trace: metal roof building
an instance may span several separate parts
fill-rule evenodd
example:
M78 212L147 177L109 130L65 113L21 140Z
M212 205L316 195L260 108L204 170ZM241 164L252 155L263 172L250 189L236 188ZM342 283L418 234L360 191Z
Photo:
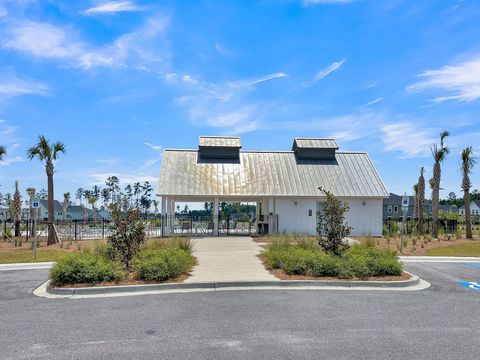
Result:
M164 199L164 211L171 214L171 203L177 201L198 202L211 201L256 201L267 215L279 216L277 230L315 233L316 221L305 224L304 219L296 224L291 223L291 210L304 206L306 214L316 213L322 194L318 188L322 187L350 203L351 211L358 201L366 207L367 201L378 206L378 218L381 224L382 216L382 199L387 198L389 194L369 156L364 152L342 152L334 139L304 138L295 138L291 151L255 151L241 150L240 137L200 137L198 149L166 149L164 152L157 194ZM378 233L378 223L374 232L370 225L367 230L372 233ZM288 210L288 204L293 199L294 208ZM364 232L365 226L359 226ZM286 217L282 223L281 217Z

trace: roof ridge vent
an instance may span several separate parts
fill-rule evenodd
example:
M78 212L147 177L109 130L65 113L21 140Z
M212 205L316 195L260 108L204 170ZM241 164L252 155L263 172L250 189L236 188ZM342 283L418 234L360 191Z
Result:
M240 137L236 136L199 136L199 160L226 160L239 161L240 156L241 142Z
M314 138L296 137L293 144L292 149L295 153L298 159L304 160L327 159L335 159L335 154L339 147L334 138Z

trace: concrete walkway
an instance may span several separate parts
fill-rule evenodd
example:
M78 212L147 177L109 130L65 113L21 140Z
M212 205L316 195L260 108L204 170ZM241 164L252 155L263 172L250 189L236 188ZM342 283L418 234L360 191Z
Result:
M194 256L196 256L198 264L195 267L190 278L185 281L186 283L214 281L218 282L231 281L263 281L267 280L272 281L278 280L265 269L261 261L257 256L263 249L249 237L208 237L194 240Z

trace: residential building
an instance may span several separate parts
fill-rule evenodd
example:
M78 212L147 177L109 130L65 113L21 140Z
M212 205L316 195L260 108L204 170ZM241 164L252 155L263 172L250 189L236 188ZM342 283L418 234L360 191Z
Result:
M470 207L471 215L476 215L476 216L480 215L480 200L474 200L470 202ZM464 214L465 216L465 207L463 206L459 208L459 214L463 216Z

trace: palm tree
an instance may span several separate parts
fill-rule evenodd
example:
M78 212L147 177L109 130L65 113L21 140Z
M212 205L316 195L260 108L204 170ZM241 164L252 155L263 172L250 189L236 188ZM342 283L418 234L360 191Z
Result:
M473 238L472 231L471 217L470 202L470 195L469 191L472 186L469 176L475 163L475 160L473 156L473 151L471 146L464 149L461 154L461 167L463 175L463 178L461 186L464 193L464 207L465 211L466 233L466 238Z
M18 184L18 181L15 181L15 192L13 198L13 206L14 220L14 224L15 230L14 228L15 237L19 237L20 236L20 232L21 210L21 197Z
M425 186L424 171L424 167L421 167L420 174L417 185L417 195L416 199L418 218L418 223L417 227L419 232L422 234L424 233L424 214L425 192Z
M43 135L40 135L38 143L32 147L27 151L27 155L30 160L37 158L41 161L45 161L45 169L47 177L48 189L48 233L47 246L56 243L56 237L54 225L54 187L53 176L55 171L54 168L54 163L60 153L66 153L65 145L61 142L50 143Z
M71 201L71 196L69 192L67 192L62 195L64 195L63 206L63 221L67 220L66 219L66 214L70 205Z
M433 229L432 233L434 238L438 238L438 220L439 200L439 196L441 177L441 168L440 164L445 160L446 156L449 152L449 148L444 145L444 139L449 135L449 131L443 131L440 135L440 146L434 143L431 147L432 154L434 158L434 162L432 184L432 223Z
M4 146L0 146L0 161L3 161L4 156L7 154L7 151L5 147Z

